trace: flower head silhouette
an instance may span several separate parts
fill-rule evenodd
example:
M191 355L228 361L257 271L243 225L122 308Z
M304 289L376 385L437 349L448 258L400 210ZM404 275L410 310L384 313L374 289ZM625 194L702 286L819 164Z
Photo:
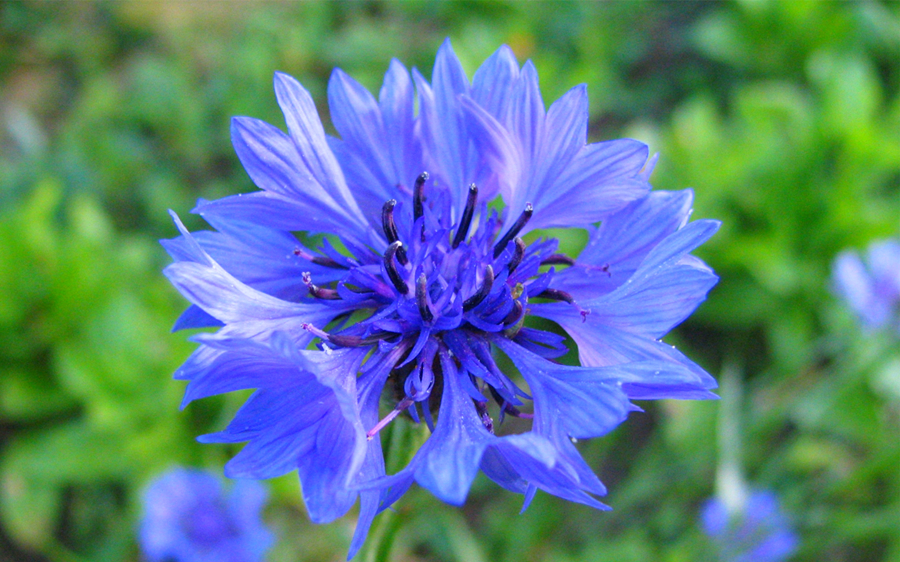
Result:
M835 260L833 270L834 285L837 291L867 329L890 328L900 333L900 241L893 239L874 241L868 248L864 256L851 250L842 251Z
M758 490L749 494L737 512L732 512L720 498L713 498L706 501L701 509L701 521L703 530L715 543L721 562L782 562L790 558L799 546L799 538L794 532L788 519L781 509L778 498L773 492L766 490Z
M598 508L605 488L579 454L572 440L600 436L612 430L635 408L630 399L708 398L716 383L707 373L660 339L695 309L718 278L690 252L716 232L717 221L688 221L692 192L652 192L648 180L654 164L646 145L630 139L586 144L588 111L585 87L575 87L545 110L533 64L519 65L509 48L501 47L468 80L448 41L438 51L431 82L392 61L378 99L340 70L335 70L327 87L331 118L340 138L326 136L310 94L287 74L275 75L275 92L289 132L249 117L234 118L231 135L239 158L260 191L200 203L195 211L217 230L190 234L175 216L182 237L163 242L175 261L165 274L192 304L175 327L222 326L216 333L195 336L201 345L175 376L190 380L184 402L243 388L258 389L224 431L201 438L205 441L250 442L225 468L230 477L268 478L298 469L308 510L315 523L340 518L360 497L362 512L350 556L360 547L375 514L394 503L414 481L447 503L462 504L479 469L505 489L526 495L526 506L537 489ZM387 476L378 433L402 414L431 428L430 436L404 469ZM578 257L559 254L557 239L526 236L534 228L584 227L590 233L587 247ZM522 433L504 433L499 426L508 415L521 418L532 427ZM580 366L556 362L577 344Z
M145 557L152 562L172 561L181 562L261 562L275 538L260 519L260 512L267 498L267 491L261 483L246 480L235 482L228 493L224 489L220 477L198 469L176 468L156 478L148 487L144 494L144 512L140 527L140 544Z

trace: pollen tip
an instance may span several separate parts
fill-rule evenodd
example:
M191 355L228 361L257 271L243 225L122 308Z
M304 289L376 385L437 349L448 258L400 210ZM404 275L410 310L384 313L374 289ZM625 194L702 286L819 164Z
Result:
M430 322L435 318L427 302L427 278L424 272L419 275L416 284L416 295L417 305L422 319L426 322Z
M402 294L408 294L409 289L406 283L402 278L397 268L394 263L394 256L403 245L400 240L396 240L389 245L384 255L384 263L385 269L391 282L398 291Z

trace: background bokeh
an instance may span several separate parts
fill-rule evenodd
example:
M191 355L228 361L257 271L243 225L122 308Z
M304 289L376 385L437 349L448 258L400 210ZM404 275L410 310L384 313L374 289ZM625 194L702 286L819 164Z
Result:
M713 373L733 368L742 379L741 424L743 468L751 485L776 491L802 539L797 561L900 561L900 357L897 334L862 332L828 285L836 252L900 232L900 5L876 3L760 2L723 3L367 2L330 3L144 2L5 2L0 5L0 561L138 561L135 530L141 490L152 476L177 463L220 469L236 449L195 443L194 436L222 427L246 395L209 398L179 411L183 385L170 376L194 346L169 329L185 304L159 273L168 260L156 240L176 235L166 210L175 209L193 230L204 226L187 212L198 197L213 198L254 189L229 145L229 116L249 115L282 124L271 86L275 69L293 74L315 95L326 123L325 89L330 70L337 65L375 91L392 56L429 74L437 47L448 35L469 73L502 43L537 65L546 102L578 83L589 84L592 141L627 136L645 141L662 156L653 178L656 189L696 189L695 217L721 219L722 230L697 252L722 278L706 303L667 339ZM715 491L718 402L652 403L607 437L580 446L611 491L606 500L615 510L604 514L542 494L519 516L521 500L479 477L466 506L457 510L416 489L398 504L401 530L392 559L403 561L710 561L711 550L697 523L698 505ZM352 514L327 527L308 524L295 475L271 481L273 500L265 514L280 538L270 561L344 560L355 520Z

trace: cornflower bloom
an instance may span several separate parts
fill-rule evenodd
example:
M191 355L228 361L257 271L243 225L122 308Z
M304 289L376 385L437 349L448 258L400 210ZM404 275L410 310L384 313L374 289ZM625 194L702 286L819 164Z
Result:
M715 542L720 562L784 562L797 550L799 539L791 528L788 519L781 511L777 496L769 491L754 491L732 510L719 498L710 499L704 505L701 512L701 520L704 532Z
M158 477L148 487L143 496L144 509L139 535L141 549L146 559L151 562L260 562L273 542L273 535L261 521L260 512L267 498L267 490L258 482L245 480L235 482L229 493L226 493L219 478L209 472L185 468L176 468Z
M709 398L716 383L705 371L659 339L694 310L718 278L690 252L716 232L717 221L688 221L692 192L651 192L648 179L654 163L645 144L627 139L586 144L587 98L584 86L575 87L545 110L532 62L520 67L508 46L499 48L468 80L448 41L438 52L431 83L392 60L378 99L340 70L334 70L327 89L332 121L341 138L327 137L308 91L288 75L275 75L275 90L289 133L255 119L237 116L232 123L232 140L245 169L261 191L202 202L194 210L217 230L190 234L175 216L181 237L163 242L175 261L165 273L191 304L175 328L221 326L217 333L194 336L201 345L175 375L189 381L184 402L242 388L258 389L224 431L200 438L206 442L250 442L224 469L230 477L268 478L298 469L310 519L321 524L341 516L360 498L360 517L349 556L359 549L375 514L393 504L415 481L449 504L462 504L479 469L500 486L531 499L537 489L600 509L604 487L578 453L573 440L605 435L635 409L630 399ZM405 468L387 476L378 432L402 415L427 425L432 433ZM577 258L557 253L557 239L525 237L534 228L581 227L590 231L588 246ZM519 434L499 431L505 416L522 417L532 428ZM579 367L554 361L578 345ZM501 370L502 356L516 369Z
M859 253L849 250L842 251L835 260L833 268L834 285L838 293L852 310L867 329L876 329L889 328L900 332L900 242L894 239L875 241L868 248L864 258L860 257Z

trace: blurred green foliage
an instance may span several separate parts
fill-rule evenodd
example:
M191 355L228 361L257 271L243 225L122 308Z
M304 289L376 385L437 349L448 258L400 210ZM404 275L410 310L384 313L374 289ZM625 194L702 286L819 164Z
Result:
M212 398L178 411L183 384L170 378L193 346L167 331L185 304L159 274L167 259L154 239L175 235L165 209L174 208L196 229L202 223L186 214L196 199L253 190L229 144L229 117L243 114L281 123L271 86L272 71L283 69L312 91L326 120L325 89L331 68L339 66L374 90L393 56L429 75L435 50L448 35L469 73L502 42L536 62L546 102L584 81L591 97L591 138L639 137L662 155L654 182L661 189L695 188L697 216L722 219L721 232L698 252L723 278L705 305L669 338L713 373L729 362L744 372L743 458L750 482L779 492L804 541L797 561L900 561L900 357L895 336L862 334L828 289L830 264L838 250L899 233L900 217L900 12L897 4L745 1L735 3L423 2L277 3L0 3L0 391L0 560L137 560L134 532L141 488L152 475L175 463L221 467L232 448L196 445L193 436L222 426L242 397ZM480 478L465 508L440 507L430 495L414 492L397 506L396 560L694 561L712 559L695 521L699 502L713 493L716 458L716 403L653 403L608 437L582 446L609 489L613 513L599 513L540 494L525 515L517 515L520 500ZM352 533L352 517L324 528L307 524L295 477L273 480L274 500L267 514L281 538L271 560L341 560Z

